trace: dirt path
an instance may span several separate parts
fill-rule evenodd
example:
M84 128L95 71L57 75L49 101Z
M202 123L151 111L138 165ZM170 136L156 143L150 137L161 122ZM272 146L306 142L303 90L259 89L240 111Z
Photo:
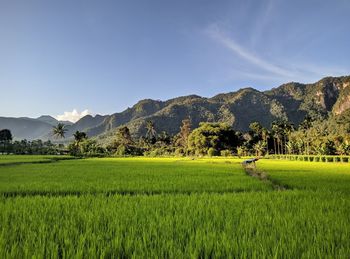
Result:
M284 191L288 189L292 189L290 187L283 185L274 180L265 172L256 168L255 164L242 164L243 168L247 175L257 178L267 184L272 186L275 190L280 191Z

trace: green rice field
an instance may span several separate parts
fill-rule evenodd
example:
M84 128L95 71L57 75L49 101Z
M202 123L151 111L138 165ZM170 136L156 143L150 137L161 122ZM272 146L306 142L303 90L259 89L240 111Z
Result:
M0 258L350 258L350 163L319 163L263 159L257 162L257 168L268 175L268 181L247 175L241 165L241 160L234 158L205 158L201 159L177 158L106 158L56 161L55 157L0 156ZM283 190L276 190L275 185L284 186Z

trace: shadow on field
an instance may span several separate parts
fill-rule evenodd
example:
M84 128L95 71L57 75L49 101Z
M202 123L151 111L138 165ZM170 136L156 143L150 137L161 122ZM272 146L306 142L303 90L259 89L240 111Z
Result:
M105 197L117 195L124 196L144 196L167 195L182 195L205 194L215 194L220 195L240 193L246 193L267 192L267 190L256 190L238 189L233 190L229 190L215 191L208 190L204 191L175 191L171 190L167 191L160 191L156 190L152 191L138 191L126 190L104 191L44 191L14 191L4 192L0 193L0 197L6 198L17 197L36 197L34 196L50 197L81 196L89 195L94 196L107 196Z
M25 164L46 164L53 163L66 160L77 160L81 158L71 157L52 157L54 158L49 158L44 160L32 161L26 161L14 162L4 163L0 163L0 167L13 166Z

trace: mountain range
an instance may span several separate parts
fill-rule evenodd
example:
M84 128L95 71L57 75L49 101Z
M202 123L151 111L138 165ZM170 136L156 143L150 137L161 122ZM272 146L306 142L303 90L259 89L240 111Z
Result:
M244 88L234 92L219 94L210 98L193 95L178 97L164 101L148 99L141 100L133 106L121 112L108 115L85 116L75 123L65 122L67 129L66 140L72 139L75 131L85 131L89 137L95 137L102 141L112 135L119 126L126 125L134 136L140 136L146 133L146 122L150 120L154 122L157 132L165 131L171 134L177 133L183 119L190 118L192 127L197 127L200 122L226 122L237 130L247 130L251 122L257 121L268 128L273 120L288 120L297 126L307 115L314 117L326 119L331 116L337 116L350 108L350 76L326 77L315 83L305 84L293 82L287 83L267 91L261 91L251 88ZM11 130L15 139L26 139L30 140L37 139L54 139L51 133L53 125L58 123L57 119L46 115L35 119L31 118L16 118L0 117L0 129L6 128Z

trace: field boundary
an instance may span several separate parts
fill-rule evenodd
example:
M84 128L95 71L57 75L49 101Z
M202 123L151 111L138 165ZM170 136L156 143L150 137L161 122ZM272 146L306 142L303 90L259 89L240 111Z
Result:
M258 169L257 169L255 164L243 164L242 162L242 166L246 174L252 177L256 178L265 183L272 186L274 190L280 191L291 190L292 188L290 186L282 184L279 182L273 179L265 172Z
M264 158L269 159L273 159L286 160L295 161L314 162L337 163L350 163L350 156L329 155L328 155L269 155Z

